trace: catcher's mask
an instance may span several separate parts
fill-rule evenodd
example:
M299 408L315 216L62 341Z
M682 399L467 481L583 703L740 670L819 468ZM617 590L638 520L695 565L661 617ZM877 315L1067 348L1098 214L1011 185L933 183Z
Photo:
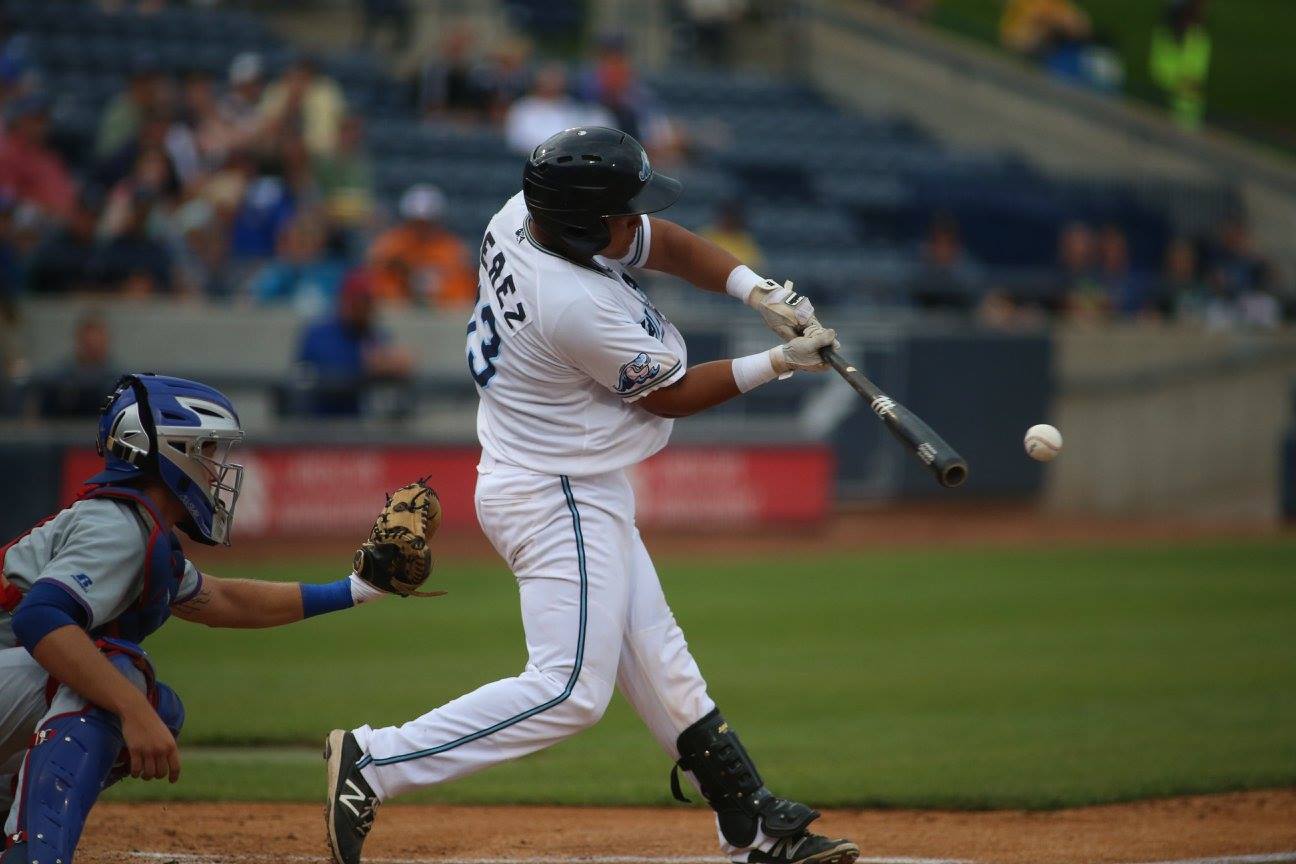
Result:
M245 435L231 401L217 390L195 381L149 373L132 373L121 377L101 412L95 448L105 461L104 470L87 481L91 484L130 482L150 476L158 478L181 503L189 515L177 526L193 539L207 545L227 544L242 481L244 466L228 461L233 449Z

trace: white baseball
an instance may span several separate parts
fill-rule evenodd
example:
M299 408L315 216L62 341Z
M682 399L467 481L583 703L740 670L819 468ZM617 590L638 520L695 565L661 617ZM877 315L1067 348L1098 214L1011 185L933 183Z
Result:
M1038 424L1028 429L1024 441L1025 451L1031 458L1041 462L1047 462L1053 459L1062 451L1063 441L1060 431L1052 425L1044 424Z

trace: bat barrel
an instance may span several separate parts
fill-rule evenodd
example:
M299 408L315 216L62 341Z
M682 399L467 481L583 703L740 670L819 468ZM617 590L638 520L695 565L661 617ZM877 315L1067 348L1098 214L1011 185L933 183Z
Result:
M920 418L885 394L857 368L829 347L821 352L826 362L862 397L868 401L870 407L889 430L927 469L943 487L954 488L964 483L968 475L967 462Z
M968 471L966 463L960 459L940 467L938 475L938 480L943 487L953 488L961 485L967 479Z

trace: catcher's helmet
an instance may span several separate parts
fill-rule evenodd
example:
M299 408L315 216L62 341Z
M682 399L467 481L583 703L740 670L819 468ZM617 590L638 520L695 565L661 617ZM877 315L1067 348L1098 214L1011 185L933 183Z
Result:
M557 133L534 149L523 171L523 195L531 217L567 255L585 260L607 246L611 235L603 219L610 216L652 213L667 208L678 199L682 186L677 180L654 172L642 146L631 135L606 127L576 127Z
M229 532L241 484L243 467L229 462L230 451L244 436L232 402L216 389L197 382L175 377L144 373L123 375L101 412L96 445L105 462L104 470L88 480L88 484L127 483L150 476L158 478L186 508L189 517L177 526L192 538L207 545L228 544Z

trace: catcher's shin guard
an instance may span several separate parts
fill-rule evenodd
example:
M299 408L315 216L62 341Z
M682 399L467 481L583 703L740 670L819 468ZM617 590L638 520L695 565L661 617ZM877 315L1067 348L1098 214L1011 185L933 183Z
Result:
M680 756L671 776L671 788L676 799L688 802L679 785L678 770L683 769L693 774L704 797L717 814L720 829L727 841L735 847L748 847L755 841L758 826L769 837L788 837L799 833L820 816L819 812L803 804L774 796L765 786L753 762L737 736L716 708L681 733L676 741Z
M88 814L105 785L110 771L123 745L120 722L114 715L96 707L53 717L41 727L28 754L17 802L17 834L11 838L17 848L25 845L26 857L17 857L16 861L71 862Z

